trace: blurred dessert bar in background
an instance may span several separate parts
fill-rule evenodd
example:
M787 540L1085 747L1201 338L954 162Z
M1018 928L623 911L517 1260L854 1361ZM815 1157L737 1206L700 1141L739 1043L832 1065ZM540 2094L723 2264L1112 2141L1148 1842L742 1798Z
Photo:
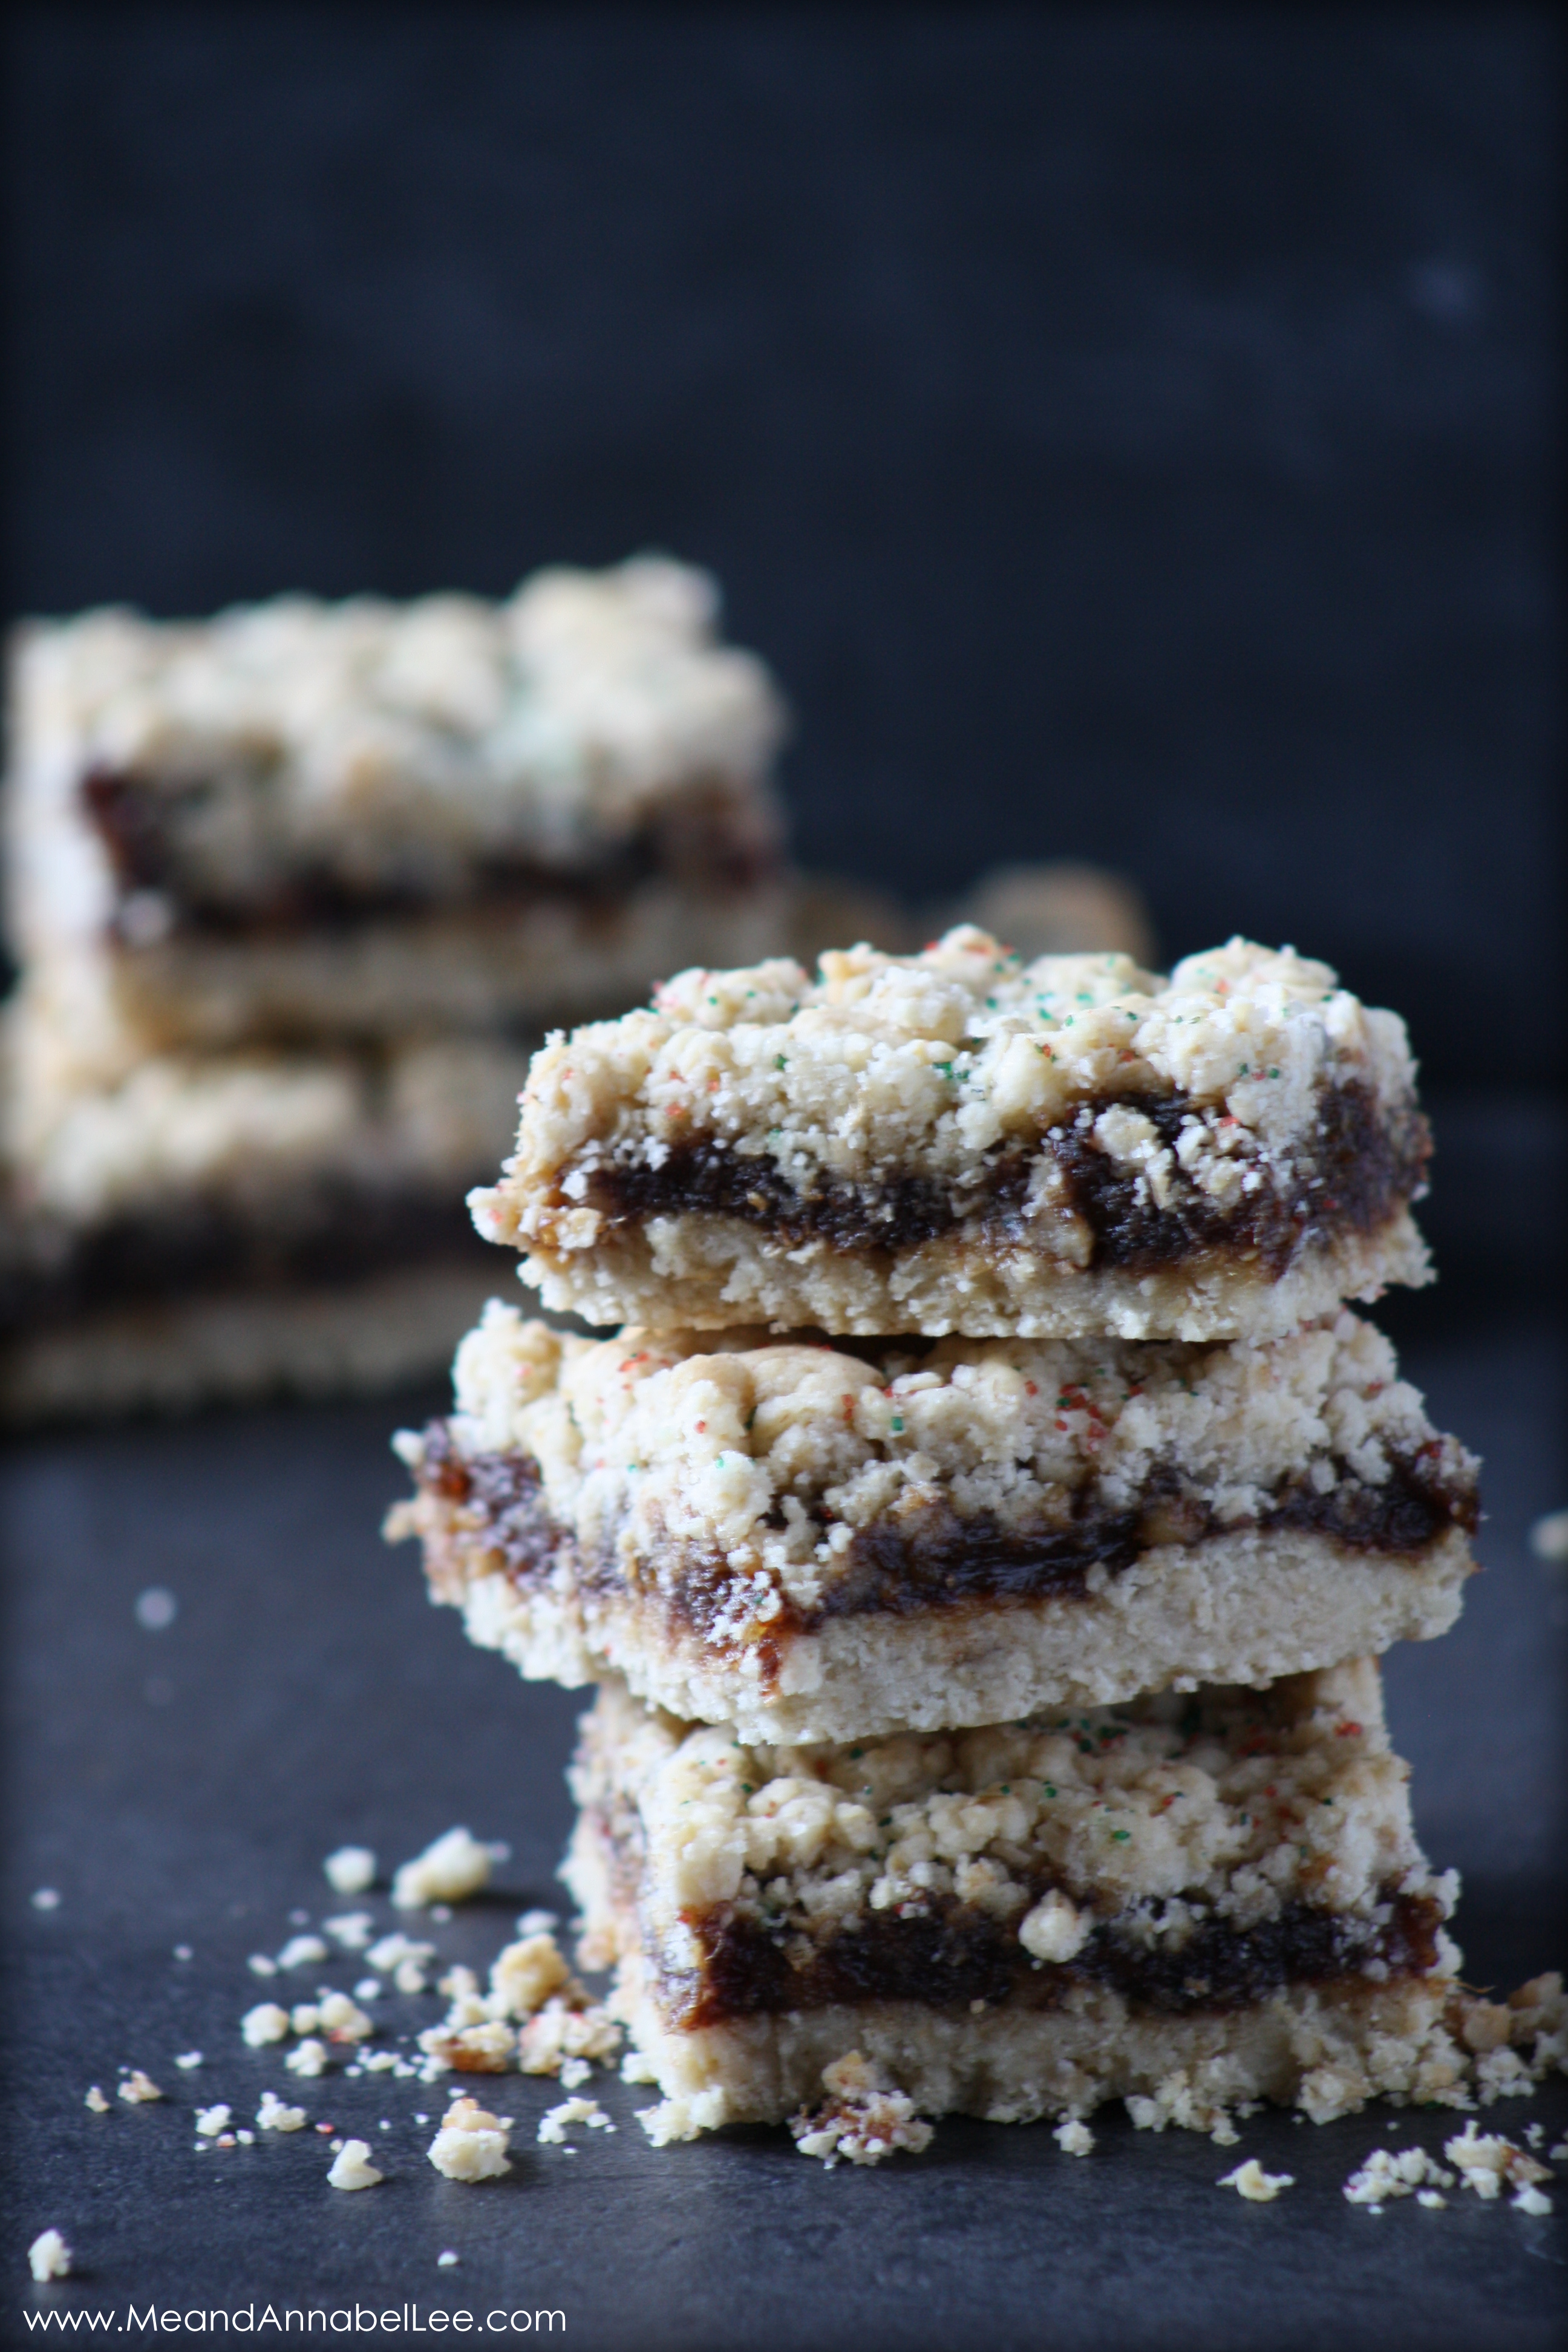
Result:
M23 630L15 654L5 831L9 930L22 978L5 1016L0 1413L12 1416L394 1383L442 1364L489 1286L461 1196L505 1149L531 1049L549 1022L620 1008L672 963L764 955L786 942L795 904L769 774L784 713L763 664L716 639L717 590L702 572L648 557L605 572L544 572L502 605L447 595L405 604L289 599L177 625L112 610Z

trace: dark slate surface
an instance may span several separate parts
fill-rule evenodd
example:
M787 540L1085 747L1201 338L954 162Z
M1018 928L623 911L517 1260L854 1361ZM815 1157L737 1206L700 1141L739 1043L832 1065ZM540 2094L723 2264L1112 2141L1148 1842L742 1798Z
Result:
M1273 2115L1245 2125L1239 2150L1107 2122L1087 2163L1062 2157L1047 2131L943 2123L929 2155L864 2175L805 2164L779 2132L653 2152L630 2117L652 2095L607 2081L616 2135L584 2134L579 2156L533 2146L532 2121L560 2090L517 2078L493 2087L522 2126L514 2177L473 2189L441 2182L422 2157L439 2091L382 2077L302 2085L311 2116L363 2134L384 2158L386 2186L350 2198L325 2187L326 2144L313 2134L195 2155L192 2109L222 2098L246 2121L263 2085L290 2089L277 2056L244 2051L236 2020L263 1991L243 1960L287 1937L291 1910L331 1910L319 1859L349 1838L395 1862L457 1820L513 1844L500 1892L434 1931L445 1955L488 1961L522 1904L546 1901L569 1813L561 1775L576 1702L468 1649L454 1615L427 1609L411 1552L384 1550L375 1528L402 1475L384 1450L392 1405L247 1414L36 1441L4 1456L13 1851L5 1916L21 1960L12 1989L5 2321L21 2341L22 2251L39 2227L58 2223L79 2252L81 2281L32 2297L32 2308L267 2306L565 2311L572 2340L600 2345L1245 2347L1542 2347L1558 2340L1567 2280L1561 2224L1464 2200L1438 2214L1399 2204L1378 2220L1342 2202L1339 2184L1388 2129L1386 2109L1321 2130ZM1526 1550L1531 1518L1564 1500L1565 1350L1548 1328L1524 1319L1415 1345L1410 1364L1437 1413L1488 1456L1487 1566L1455 1635L1391 1660L1391 1706L1429 1851L1468 1874L1460 1931L1474 1981L1506 1985L1568 1956L1561 1869L1568 1585ZM163 2105L92 2117L81 2098L124 2063L145 2065L171 2095ZM1274 2206L1253 2209L1213 2184L1247 2153L1298 2181ZM1555 2140L1568 2125L1568 2084L1495 2115L1507 2126L1542 2115ZM142 1631L133 1602L153 1583L176 1593L180 1615L167 1631ZM1393 2144L1436 2146L1453 2120L1427 2112L1401 2121ZM430 2021L436 2000L384 2000L396 2033ZM348 1960L301 1972L299 1991L360 1974ZM199 2074L179 2074L170 2061L190 2046L207 2053ZM45 1916L27 1898L47 1884L62 1901Z
M36 0L9 11L9 105L0 161L12 212L5 601L16 611L128 598L176 613L274 590L502 590L540 561L608 561L656 542L717 567L738 636L773 661L801 719L787 772L805 855L931 898L1001 857L1088 855L1133 870L1175 955L1239 929L1326 956L1363 994L1405 1009L1434 1079L1531 1084L1563 1068L1557 908L1560 600L1554 445L1560 400L1561 48L1547 9L795 8L189 5Z

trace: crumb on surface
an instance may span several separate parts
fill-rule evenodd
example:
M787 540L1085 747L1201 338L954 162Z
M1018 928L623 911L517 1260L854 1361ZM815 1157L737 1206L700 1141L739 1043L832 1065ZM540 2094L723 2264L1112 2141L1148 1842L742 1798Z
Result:
M118 2086L118 2097L126 2104L138 2104L160 2100L163 2095L161 2090L141 2068L134 2068Z
M284 2060L286 2067L302 2077L311 2078L318 2077L326 2071L329 2062L329 2053L325 2044L318 2038L308 2036Z
M240 2019L242 2036L247 2047L259 2048L279 2042L287 2038L291 2029L289 2013L276 2002L264 2002L256 2005Z
M306 2110L301 2107L290 2105L280 2100L269 2090L264 2090L256 2117L259 2129L282 2133L292 2133L302 2128L308 2121Z
M1521 2203L1525 2190L1539 2198L1535 2184L1551 2178L1549 2167L1502 2135L1478 2135L1474 2116L1468 2117L1464 2131L1445 2143L1444 2157L1458 2169L1462 2186L1474 2191L1484 2201L1495 2200L1505 2187L1516 2189L1515 2203ZM1550 2210L1550 2200L1539 2204L1528 2203L1523 2210L1533 2211Z
M1294 2177L1286 2174L1271 2175L1265 2171L1257 2158L1249 2158L1218 2180L1217 2186L1235 2188L1242 2197L1249 2201L1264 2202L1275 2200L1281 2190L1294 2185Z
M437 2258L437 2267L448 2268L456 2265L459 2258L456 2252L448 2249L441 2252Z
M69 2275L72 2268L72 2252L61 2232L57 2228L50 2228L39 2234L32 2242L28 2251L29 2266L34 2282L43 2284Z
M392 1882L391 1901L399 1909L414 1909L461 1901L488 1885L496 1857L492 1847L475 1839L466 1827L455 1827L434 1841L421 1853L398 1868Z
M574 2096L548 2110L538 2125L537 2138L541 2145L564 2145L567 2130L574 2124L583 2123L593 2128L614 2129L596 2099Z
M1363 2164L1344 2182L1342 2192L1347 2201L1379 2208L1387 2200L1414 2195L1429 2209L1447 2205L1440 2190L1454 2186L1456 2176L1418 2146L1400 2151L1373 2147Z
M473 2182L500 2177L511 2169L508 2154L510 2123L484 2109L470 2096L454 2098L427 2151L430 2163L447 2179Z
M203 2063L203 2053L197 2049L176 2055L174 2063L180 2071L188 2072L200 2067Z
M1089 2154L1094 2145L1094 2136L1086 2124L1079 2119L1068 2119L1056 2127L1052 2136L1064 2153L1076 2157L1085 2157Z
M349 2190L367 2189L380 2183L384 2176L369 2160L370 2150L367 2143L358 2138L351 2138L343 2143L327 2174L328 2184L337 2189Z
M94 2083L85 2095L84 2105L96 2115L110 2112L110 2103L104 2095L100 2086Z
M346 1896L363 1893L373 1885L376 1874L377 1858L373 1850L363 1846L344 1845L324 1858L322 1866L324 1874L335 1894Z
M1545 1515L1535 1521L1530 1531L1531 1548L1537 1557L1554 1565L1568 1564L1568 1508Z
M58 1891L52 1887L45 1886L35 1891L30 1899L32 1906L36 1909L44 1912L53 1911L59 1906L61 1898Z
M573 2061L606 2061L621 2047L622 2029L604 2005L591 2002L577 2010L564 2000L552 1997L519 2032L517 2054L520 2070L531 2074L563 2074L564 2065Z
M195 2129L199 2136L214 2138L219 2137L226 2130L231 2119L231 2107L226 2104L217 2104L196 2112Z
M253 1974L264 1978L269 1978L278 1974L278 1963L268 1955L256 1953L248 1957L247 1966Z
M559 1926L559 1916L555 1911L535 1906L520 1915L515 1922L516 1933L521 1938L553 1931Z
M322 1937L314 1934L298 1934L289 1940L276 1957L279 1969L289 1971L300 1967L320 1963L329 1958L329 1947Z
M367 1912L358 1911L329 1917L322 1922L323 1930L344 1950L362 1950L369 1943L374 1924L373 1915Z
M824 2069L821 2081L828 2097L813 2112L803 2111L790 2119L789 2127L801 2155L821 2158L829 2170L844 2158L858 2165L874 2165L900 2149L917 2154L930 2145L933 2126L918 2114L911 2100L880 2077L869 2061L857 2050Z

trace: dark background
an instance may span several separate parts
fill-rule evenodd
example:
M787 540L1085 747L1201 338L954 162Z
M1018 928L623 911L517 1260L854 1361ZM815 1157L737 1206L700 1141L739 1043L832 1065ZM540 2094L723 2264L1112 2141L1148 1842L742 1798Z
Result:
M933 895L999 858L1065 854L1121 864L1143 884L1171 956L1241 930L1326 957L1362 992L1405 1010L1435 1086L1563 1079L1556 527L1558 47L1546 12L897 9L74 6L12 11L6 159L12 218L9 604L18 612L129 599L168 615L284 589L503 592L540 561L605 562L655 543L717 569L735 634L774 663L799 719L786 775L805 859Z
M1531 1520L1566 1500L1558 499L1560 48L1546 12L172 8L12 10L3 147L8 212L5 603L16 613L125 598L171 614L283 589L504 592L531 566L664 545L720 572L735 635L773 663L798 717L785 772L803 858L935 897L1001 858L1088 856L1137 877L1171 956L1237 930L1296 943L1410 1017L1436 1120L1438 1290L1380 1307L1435 1415L1486 1455L1485 1569L1454 1636L1390 1656L1389 1712L1428 1850L1466 1874L1458 1930L1475 1981L1505 1987L1568 1953L1563 1866L1568 1584L1529 1551ZM607 2089L622 2130L570 2165L529 2144L554 2084L510 2082L519 2170L493 2192L437 2183L402 2099L384 2189L335 2198L318 2142L192 2158L187 2111L198 2095L249 2101L277 2066L237 2051L245 1955L322 1903L320 1854L352 1835L397 1859L455 1819L514 1842L507 1902L453 1922L451 1949L487 1958L518 1903L549 1896L572 1703L472 1650L374 1529L401 1481L384 1435L435 1396L59 1436L0 1448L10 1793L9 2280L34 2230L64 2225L83 2276L42 2300L503 2297L569 2304L575 2338L607 2345L1194 2347L1521 2348L1561 2340L1561 2228L1501 2209L1352 2210L1338 2185L1389 2126L1381 2112L1318 2133L1259 2116L1239 2149L1300 2176L1289 2199L1257 2210L1212 2185L1236 2155L1104 2121L1088 2165L1059 2158L1048 2135L947 2122L921 2165L825 2178L772 2133L654 2155L630 2119L647 2094ZM149 2063L178 2101L94 2119L82 2088ZM384 2094L333 2077L309 2104L373 2133ZM147 1583L176 1590L177 1624L146 1633L132 1605ZM1396 2140L1439 2145L1450 2117L1405 2116ZM211 2057L193 2084L168 2063L193 2042ZM1563 2084L1538 2110L1561 2136Z

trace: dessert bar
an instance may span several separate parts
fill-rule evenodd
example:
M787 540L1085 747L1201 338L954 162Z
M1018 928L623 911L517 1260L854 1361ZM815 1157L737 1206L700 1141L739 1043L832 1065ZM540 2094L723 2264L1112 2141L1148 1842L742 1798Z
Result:
M835 1739L993 1722L1064 1702L1106 1702L1195 1682L1260 1682L1446 1631L1458 1614L1478 1513L1475 1460L1433 1427L1385 1338L1349 1311L1269 1342L771 1340L765 1333L626 1332L605 1342L561 1334L494 1300L456 1357L454 1414L397 1442L418 1488L392 1526L421 1536L433 1594L462 1607L473 1639L506 1653L528 1676L579 1684L617 1672L639 1699L764 1740Z
M1142 1699L1117 1709L1048 1710L1016 1725L835 1747L777 1748L740 1742L726 1727L689 1728L607 1686L586 1721L572 1781L582 1813L564 1874L585 1916L584 1961L618 1967L616 2001L666 2098L655 2136L678 2138L731 2121L779 2121L816 2097L824 2067L857 2050L928 2116L956 2110L1003 2121L1084 2113L1107 2097L1148 2105L1142 2119L1198 2123L1258 2097L1294 2103L1321 2121L1373 2096L1463 2102L1467 2056L1451 2037L1458 1956L1445 1931L1458 1881L1431 1874L1411 1830L1405 1767L1388 1748L1376 1664L1367 1660L1280 1683L1266 1695L1223 1689Z
M533 1027L643 994L655 973L696 953L729 961L773 951L784 935L779 821L766 782L783 711L763 665L715 639L717 592L705 573L646 557L604 572L542 572L502 604L446 594L399 605L363 597L331 605L295 596L183 625L110 609L22 632L14 664L8 855L12 943L29 967L63 967L73 989L153 1048L227 1045L261 1035L399 1034L422 1023Z
M1237 940L1154 978L1118 954L1018 961L981 930L963 926L915 957L860 949L822 956L817 981L786 960L733 971L689 970L656 992L652 1006L552 1041L531 1067L516 1146L500 1184L474 1194L475 1221L489 1239L519 1248L547 1307L575 1310L592 1323L711 1329L749 1323L857 1334L1214 1339L1281 1334L1340 1303L1429 1277L1408 1204L1421 1193L1429 1146L1403 1024L1393 1013L1363 1007L1326 966Z

